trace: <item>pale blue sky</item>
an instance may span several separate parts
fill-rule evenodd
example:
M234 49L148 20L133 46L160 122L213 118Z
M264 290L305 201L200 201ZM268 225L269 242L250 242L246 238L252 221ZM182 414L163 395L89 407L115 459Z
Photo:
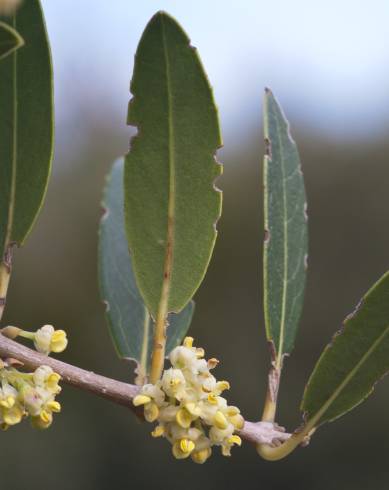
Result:
M129 93L128 88L136 45L149 18L158 10L166 10L181 23L198 49L214 89L220 111L225 140L249 131L259 125L263 86L270 86L282 102L291 120L305 123L314 130L323 130L330 138L373 137L389 131L389 0L330 0L318 2L314 0L198 0L194 1L182 0L42 0L52 44L56 75L57 116L60 123L71 119L81 104L93 104L102 115L112 113L113 124L124 124Z

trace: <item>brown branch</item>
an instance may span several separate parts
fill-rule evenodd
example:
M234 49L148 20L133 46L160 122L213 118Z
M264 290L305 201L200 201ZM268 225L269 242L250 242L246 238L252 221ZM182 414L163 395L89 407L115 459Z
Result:
M75 387L89 392L131 409L136 410L132 403L132 399L139 391L139 387L126 383L114 380L79 368L39 353L20 344L0 334L0 359L12 358L22 362L25 367L29 369L35 369L42 365L46 365L50 367L62 377L64 382ZM283 429L269 422L259 422L255 423L246 421L243 429L239 432L241 437L253 443L271 444L288 439L291 435L284 432Z

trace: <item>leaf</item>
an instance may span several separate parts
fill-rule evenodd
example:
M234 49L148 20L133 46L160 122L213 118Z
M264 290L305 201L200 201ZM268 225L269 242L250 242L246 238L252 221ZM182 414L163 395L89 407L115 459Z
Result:
M138 286L148 308L155 319L160 305L162 310L180 312L192 297L203 279L211 257L216 238L215 224L221 213L221 194L213 185L216 177L221 174L221 167L215 160L215 152L221 145L217 112L210 86L196 50L190 46L188 38L176 21L165 13L159 12L151 19L144 32L137 50L131 89L134 96L129 105L128 123L138 127L139 134L132 139L130 153L126 156L125 171L125 211L127 236L133 259L133 265Z
M24 45L24 41L17 31L7 24L0 21L0 61L19 48Z
M44 199L49 175L53 151L53 115L52 72L49 45L39 0L24 1L22 5L12 17L2 18L4 22L8 21L11 28L17 30L25 41L25 46L3 59L0 64L0 133L1 137L0 154L0 259L7 248L14 243L22 245L33 225Z
M105 214L101 220L99 242L99 269L101 296L107 305L106 315L111 335L119 357L127 359L133 359L137 362L139 367L138 371L145 375L149 372L151 357L154 324L141 297L136 284L124 229L123 194L123 184L124 160L116 161L109 175L104 193L103 206L105 210ZM167 329L167 354L182 341L188 330L194 310L194 304L192 300L181 313L169 315L169 325Z
M264 161L264 203L265 225L264 260L264 306L267 337L274 347L275 363L279 368L282 364L283 355L291 352L293 348L303 304L306 275L308 241L307 232L306 200L303 177L297 147L290 134L289 125L279 105L270 90L266 89L264 103L264 132L267 149Z
M375 383L389 371L389 271L372 287L362 299L353 313L345 319L343 329L335 335L330 345L325 348L315 367L306 387L301 408L305 413L305 417L314 426L336 419L362 402L373 390Z

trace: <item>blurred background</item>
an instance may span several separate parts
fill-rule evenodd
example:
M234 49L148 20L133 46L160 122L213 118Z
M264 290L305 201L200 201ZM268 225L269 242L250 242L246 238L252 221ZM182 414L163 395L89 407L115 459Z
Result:
M196 296L197 307L191 333L210 356L222 359L216 376L231 381L230 401L240 406L247 420L257 420L261 413L269 361L265 340L262 309L262 218L261 165L263 151L261 114L263 86L271 87L283 105L301 153L309 203L310 255L306 302L295 352L287 362L281 386L278 422L291 430L300 424L299 404L306 380L324 346L367 289L388 268L389 256L389 157L389 7L388 0L327 2L265 0L221 1L150 0L146 2L87 0L43 0L54 60L56 112L56 156L46 204L26 247L17 251L5 323L35 329L47 322L67 330L71 344L61 359L118 379L131 380L131 370L117 359L107 331L97 285L97 234L102 186L112 161L127 151L132 130L125 125L134 52L147 21L159 8L168 11L184 26L201 55L218 101L225 146L218 154L226 169L218 184L224 191L224 211L215 252L207 277ZM272 464L261 460L249 443L235 450L231 460L217 455L203 466L173 459L166 441L150 439L150 425L140 424L128 410L65 386L61 399L64 409L49 431L33 431L26 422L1 435L0 471L2 486L9 489L42 488L97 490L129 488L207 489L244 487L276 490L387 489L389 482L388 454L389 450L389 383L384 379L370 399L342 419L319 429L308 448L295 451L287 460Z

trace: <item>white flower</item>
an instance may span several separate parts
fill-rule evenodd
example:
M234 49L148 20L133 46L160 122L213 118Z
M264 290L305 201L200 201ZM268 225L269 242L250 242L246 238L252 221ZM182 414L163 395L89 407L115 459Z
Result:
M154 400L157 404L158 405L162 405L165 400L165 394L157 385L147 384L142 387L142 393L147 396L148 396Z
M34 343L36 350L42 353L47 355L51 352L59 353L65 350L67 346L68 342L66 332L62 330L55 330L52 325L45 325L36 331L34 338Z
M172 366L178 369L186 369L195 373L197 372L197 363L198 359L194 350L187 348L183 346L178 346L171 352L169 357L171 362Z

